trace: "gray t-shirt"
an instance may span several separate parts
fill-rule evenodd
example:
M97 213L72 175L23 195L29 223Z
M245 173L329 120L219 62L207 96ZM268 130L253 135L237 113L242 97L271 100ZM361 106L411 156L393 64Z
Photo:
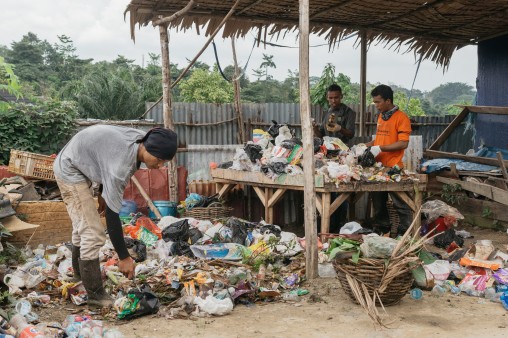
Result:
M106 125L96 125L87 128L77 133L61 151L55 160L54 165L55 176L66 183L96 182L103 185L102 195L108 207L113 211L118 213L121 208L124 191L131 177L138 168L137 155L139 144L135 142L143 138L146 132L131 128Z
M346 104L341 103L336 109L329 109L325 115L322 123L319 128L322 135L327 136L339 138L347 145L350 139L344 135L340 131L335 133L329 132L326 128L326 124L328 123L331 113L335 114L335 123L340 124L344 128L353 132L353 137L355 133L355 123L356 113L350 108Z

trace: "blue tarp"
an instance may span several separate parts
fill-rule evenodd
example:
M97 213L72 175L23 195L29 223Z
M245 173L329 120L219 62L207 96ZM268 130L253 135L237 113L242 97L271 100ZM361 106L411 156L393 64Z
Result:
M486 172L495 170L499 170L499 166L494 166L470 162L460 159L440 158L436 159L428 160L422 163L420 168L421 172L429 174L430 173L446 169L450 169L450 164L455 162L457 170L464 171L475 171ZM473 156L492 158L497 158L496 152L501 152L503 159L506 160L508 159L508 150L495 147L483 147L473 155Z

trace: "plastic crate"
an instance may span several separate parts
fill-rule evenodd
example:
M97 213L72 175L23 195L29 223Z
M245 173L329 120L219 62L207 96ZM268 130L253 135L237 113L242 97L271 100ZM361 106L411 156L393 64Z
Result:
M11 172L23 176L46 180L55 181L53 169L54 158L49 156L11 149L9 164L8 169Z

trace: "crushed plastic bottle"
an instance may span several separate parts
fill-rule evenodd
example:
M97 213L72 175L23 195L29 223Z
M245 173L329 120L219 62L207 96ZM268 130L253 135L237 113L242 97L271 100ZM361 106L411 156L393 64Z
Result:
M433 296L438 298L443 296L446 292L446 289L443 287L439 285L435 285L432 290L432 294Z
M501 297L503 293L499 292L499 294L494 287L490 287L485 289L485 293L484 295L485 299L489 300L493 302L501 302L500 296Z

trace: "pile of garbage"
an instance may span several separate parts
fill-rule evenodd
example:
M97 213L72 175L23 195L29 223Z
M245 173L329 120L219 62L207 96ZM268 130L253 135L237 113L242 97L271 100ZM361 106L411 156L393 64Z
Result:
M464 239L472 237L470 233L464 230L456 231L457 220L464 219L458 210L439 200L425 202L422 206L422 213L424 220L422 227L422 233L431 236L429 243L433 243L435 247L443 250L434 250L429 247L421 252L419 256L422 261L423 265L413 270L416 283L421 289L432 290L433 295L439 297L448 292L458 295L464 293L470 296L483 297L491 301L501 303L508 311L508 254L501 249L494 247L491 240L479 240L468 246L464 246ZM416 300L421 293L417 289L413 290Z
M322 138L314 138L314 157L316 173L324 176L326 182L331 182L337 185L353 181L376 182L399 182L403 180L418 180L417 175L396 166L392 168L384 168L380 162L376 162L373 155L365 144L356 145L350 148L338 138L326 136ZM294 136L294 132L286 125L281 125L272 120L273 124L265 131L259 129L253 130L253 140L248 142L243 148L238 148L232 161L220 164L217 168L245 171L261 172L274 180L282 174L297 175L303 173L301 162L303 155L303 146L302 141Z
M185 318L193 316L224 315L232 311L235 304L250 304L260 301L295 300L308 292L298 287L304 279L305 271L301 240L293 233L282 231L279 226L262 222L250 222L233 217L217 222L188 218L164 217L157 223L139 212L124 226L125 240L130 253L137 263L133 280L128 279L118 271L118 258L109 239L100 251L101 269L106 290L115 299L114 308L106 317L129 319L153 313L169 318ZM33 250L28 249L23 252L26 261L13 268L5 267L4 282L13 298L14 313L21 314L28 325L38 322L37 314L32 311L30 306L46 306L51 303L68 301L80 306L87 303L87 294L81 282L74 280L71 248L66 245L40 247ZM94 333L101 324L86 320L69 320L68 323L85 322L83 328L76 328L77 324L60 325L52 324L67 332L73 330L77 333L91 329ZM28 310L17 311L21 301Z

